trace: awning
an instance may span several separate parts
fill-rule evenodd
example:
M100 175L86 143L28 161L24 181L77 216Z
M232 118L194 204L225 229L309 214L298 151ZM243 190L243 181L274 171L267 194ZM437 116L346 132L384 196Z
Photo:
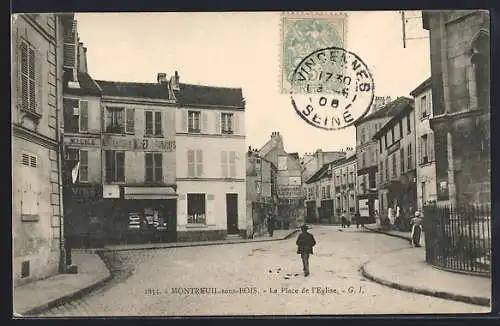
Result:
M124 187L124 198L127 199L173 199L177 198L178 194L176 192L173 187Z

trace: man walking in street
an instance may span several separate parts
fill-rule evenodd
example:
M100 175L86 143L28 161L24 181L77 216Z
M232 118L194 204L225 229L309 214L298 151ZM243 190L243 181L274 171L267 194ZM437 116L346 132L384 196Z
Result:
M307 232L308 228L307 224L301 227L302 233L297 237L296 245L298 246L297 253L301 255L303 266L304 276L308 277L310 273L309 270L309 257L313 252L313 247L317 244L313 235Z
M274 216L272 212L268 212L267 225L269 236L272 237L273 235L275 224L275 220Z

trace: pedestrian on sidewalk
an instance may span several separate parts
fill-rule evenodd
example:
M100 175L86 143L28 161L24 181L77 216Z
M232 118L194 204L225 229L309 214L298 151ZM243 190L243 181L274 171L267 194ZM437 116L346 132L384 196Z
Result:
M422 218L420 217L420 213L421 212L417 211L415 213L415 217L412 218L410 222L411 226L411 243L412 247L421 247L420 243L420 239L422 230Z
M346 215L346 211L344 209L342 216L341 214L341 218L342 228L347 227L351 226L350 225L350 221L347 219Z
M273 235L275 224L275 220L274 216L272 212L268 212L267 223L267 227L269 236L272 237Z
M356 222L356 228L359 228L359 225L362 224L361 217L359 211L356 211L355 216L354 214L354 218ZM361 225L363 226L365 225Z
M308 226L304 224L301 228L302 233L298 237L296 243L298 247L297 254L300 254L302 259L304 276L308 277L310 273L309 268L309 256L313 254L313 248L316 244L315 238L312 234L307 232Z

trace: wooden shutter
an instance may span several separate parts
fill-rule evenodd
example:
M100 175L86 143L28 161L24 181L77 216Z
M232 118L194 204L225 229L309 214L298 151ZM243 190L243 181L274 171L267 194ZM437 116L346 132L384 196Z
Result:
M207 112L203 111L200 112L201 118L201 126L200 131L203 133L208 133L208 121Z
M201 177L203 174L203 151L201 150L196 150L196 176Z
M228 176L228 162L227 151L221 151L221 162L222 176L225 178L229 177Z
M154 161L155 177L155 181L159 182L163 181L163 162L162 158L163 158L162 153L157 153L155 154L154 155Z
M110 182L113 181L114 177L113 178L114 164L114 151L107 150L106 152L105 150L105 176L106 182Z
M180 131L185 133L188 132L188 111L186 110L180 109L180 113L181 117L180 121L181 123Z
M116 152L116 181L120 181L121 182L125 181L125 176L124 178L125 172L125 153L123 152Z
M87 182L88 180L88 151L86 150L80 150L79 154L80 160L79 180L81 182Z
M64 26L64 36L63 40L64 44L63 46L64 52L63 63L64 67L67 67L72 69L76 69L77 57L77 46L76 25L76 21L73 21L71 26Z
M88 132L88 101L79 100L79 113L80 131L86 132L87 130Z
M146 182L152 182L153 180L153 158L153 154L151 153L145 153L145 178Z
M239 113L234 113L232 117L233 119L232 124L233 122L233 134L237 134L236 135L240 133L240 128Z
M195 175L195 163L194 150L188 150L187 154L188 158L188 176L190 177L194 177Z
M154 133L156 135L162 135L162 112L157 111L155 112L154 113L154 126L155 124L154 130L155 128Z
M418 154L417 152L418 163L421 164L423 163L423 137L421 136L419 137L418 138L418 144L417 148Z
M433 162L435 158L434 149L434 135L431 131L428 135L428 151L429 161L432 162Z
M214 112L215 118L215 132L216 134L220 134L222 133L221 126L221 117L222 113L218 112Z
M135 131L134 122L135 124L135 109L131 108L127 108L126 111L126 133L131 133L132 135Z
M153 112L151 111L145 111L145 134L148 135L153 135Z
M166 112L166 121L167 119L166 126L166 132L170 132L172 136L173 135L175 134L175 111L172 110L174 109L168 108Z
M230 162L230 176L231 178L235 178L236 176L236 155L235 151L230 151L229 164Z
M39 114L43 114L43 108L44 100L42 96L43 91L44 87L44 78L43 78L45 71L44 71L46 60L44 60L44 55L41 51L32 49L33 53L33 61L32 65L33 65L34 86L33 90L30 90L32 93L31 97L34 99L33 110Z

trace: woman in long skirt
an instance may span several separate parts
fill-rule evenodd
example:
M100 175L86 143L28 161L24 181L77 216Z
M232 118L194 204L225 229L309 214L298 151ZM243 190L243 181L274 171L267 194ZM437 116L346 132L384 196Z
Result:
M412 228L411 231L411 241L412 247L420 247L420 239L422 231L422 220L420 216L420 212L416 210L415 215L415 216L411 221Z

